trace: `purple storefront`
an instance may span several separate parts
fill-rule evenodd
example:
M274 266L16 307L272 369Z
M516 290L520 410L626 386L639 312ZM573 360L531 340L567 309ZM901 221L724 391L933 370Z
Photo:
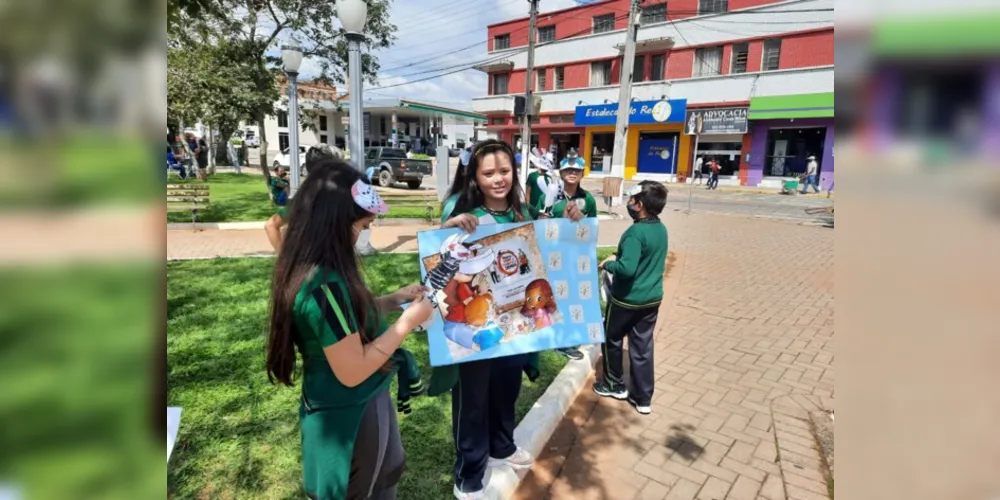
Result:
M751 134L747 176L744 184L752 186L780 187L784 179L797 177L805 171L810 156L814 156L819 164L819 183L822 190L829 190L834 182L834 150L835 130L833 114L834 97L832 93L761 97L752 99L749 113Z

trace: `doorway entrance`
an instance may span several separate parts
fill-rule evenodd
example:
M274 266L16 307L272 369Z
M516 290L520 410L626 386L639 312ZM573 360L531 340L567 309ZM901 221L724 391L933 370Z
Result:
M550 136L550 143L556 147L555 156L556 166L566 156L570 149L575 150L581 157L583 153L580 149L580 133L552 133Z
M679 133L640 133L639 138L637 173L652 174L676 174L677 153L679 138Z
M823 157L826 132L826 127L814 127L812 128L773 128L768 131L767 142L767 153L764 166L764 175L775 177L789 177L801 175L806 171L809 156L815 156L819 164L818 175L822 170L823 166L821 162Z

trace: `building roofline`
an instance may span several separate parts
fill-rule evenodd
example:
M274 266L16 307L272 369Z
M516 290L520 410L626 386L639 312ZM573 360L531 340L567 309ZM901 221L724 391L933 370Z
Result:
M547 12L539 12L537 16L548 16L563 13L565 12L579 10L603 4L612 3L617 0L602 0L600 1L586 3L582 3L574 6ZM487 30L494 27L501 26L521 21L525 21L529 20L530 16L522 17L487 25Z

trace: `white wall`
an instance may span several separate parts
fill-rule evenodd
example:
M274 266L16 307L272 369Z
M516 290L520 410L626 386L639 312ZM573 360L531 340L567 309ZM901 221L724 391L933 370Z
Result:
M327 117L327 131L319 131L319 115L316 116L316 131L310 130L302 130L299 134L299 144L307 148L320 142L320 135L326 135L328 144L335 145L335 138L344 139L345 133L345 128L341 123L341 115L346 116L346 112L341 113L331 110L326 110L322 113ZM269 116L265 118L266 137L268 145L268 160L272 165L276 155L279 154L279 134L290 130L286 127L278 127L278 121L276 116Z
M640 101L657 100L664 95L668 98L687 98L689 104L729 101L748 101L751 97L830 92L834 91L834 66L815 68L800 68L776 71L710 76L668 81L636 83L632 87L632 96ZM612 86L540 92L534 94L542 99L541 112L573 112L580 101L589 105L618 101L619 86ZM487 96L473 99L473 107L476 112L510 111L513 107L513 96Z

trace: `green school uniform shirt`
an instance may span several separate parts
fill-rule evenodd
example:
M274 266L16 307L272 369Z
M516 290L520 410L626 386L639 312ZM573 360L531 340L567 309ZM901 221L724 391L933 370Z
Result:
M552 179L547 174L543 174L537 171L532 171L527 178L527 186L531 188L528 204L532 207L539 209L543 208L544 202L544 192L538 187L538 178L543 178L543 184L547 186L550 184Z
M552 218L559 218L563 217L567 203L573 202L578 204L585 217L597 218L597 210L596 201L594 197L580 186L578 186L575 194L571 197L567 196L565 200L562 200L553 205L552 214Z
M429 385L428 395L435 396L448 392L457 384L459 377L459 370L457 364L433 368ZM489 211L483 207L479 207L468 212L478 218L480 224L503 223L511 223L516 222L512 208L505 212L501 213ZM529 353L527 357L523 370L531 382L536 380L540 373L539 368L539 353ZM441 222L445 222L454 215L460 215L460 213L452 213L457 196L446 200L446 205L443 211ZM537 213L528 207L523 207L522 221L528 221L536 220Z
M400 365L395 364L389 373L378 371L356 387L347 387L338 380L329 365L323 350L358 330L358 322L355 317L345 281L336 271L317 268L303 284L294 301L294 340L303 358L302 392L299 412L302 443L302 460L305 491L319 499L343 499L346 494L355 439L367 405L371 398L387 388ZM369 338L375 338L387 329L386 321L373 309L369 314L366 333Z
M269 187L272 201L276 207L276 212L281 218L286 218L287 214L287 193L286 189L289 185L288 181L275 176L270 179ZM283 197L285 201L279 205L278 200Z
M656 306L662 301L663 291L663 277L668 245L668 235L666 227L658 218L653 217L637 221L623 233L619 243L615 261L610 261L604 265L604 269L613 275L610 301L622 307L632 309L639 309Z

